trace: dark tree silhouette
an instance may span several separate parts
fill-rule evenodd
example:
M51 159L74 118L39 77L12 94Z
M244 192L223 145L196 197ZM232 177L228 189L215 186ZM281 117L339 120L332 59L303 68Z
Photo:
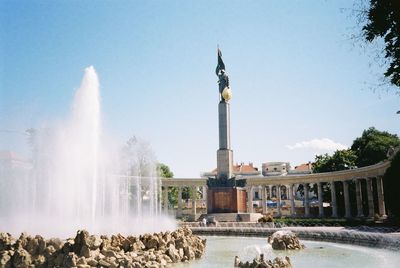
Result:
M400 87L400 0L370 0L369 8L367 11L367 19L366 23L363 27L363 33L365 38L368 42L372 42L377 39L382 38L385 43L385 57L388 61L389 65L384 75L388 78L393 85Z

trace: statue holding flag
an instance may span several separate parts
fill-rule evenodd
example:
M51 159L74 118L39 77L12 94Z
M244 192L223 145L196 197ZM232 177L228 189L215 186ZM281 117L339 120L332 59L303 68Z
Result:
M218 82L219 86L219 91L221 98L220 102L228 102L231 98L232 95L231 90L229 84L229 78L225 71L225 65L222 59L222 54L220 49L218 47L218 63L216 69L216 75L218 76L219 80Z

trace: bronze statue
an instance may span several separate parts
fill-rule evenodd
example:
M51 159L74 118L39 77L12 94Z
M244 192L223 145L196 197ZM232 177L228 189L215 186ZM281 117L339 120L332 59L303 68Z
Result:
M229 80L229 78L225 71L225 65L222 59L222 54L219 48L218 49L218 63L216 69L216 75L218 76L219 80L218 82L219 86L219 91L221 98L221 102L223 101L227 101L230 99L230 95L227 99L227 95L224 96L223 93L225 89L229 90L229 95L230 93Z

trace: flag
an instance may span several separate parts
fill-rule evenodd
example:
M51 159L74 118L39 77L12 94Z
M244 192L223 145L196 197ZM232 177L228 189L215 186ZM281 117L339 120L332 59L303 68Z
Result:
M218 63L216 68L216 72L217 76L220 70L225 70L225 66L223 61L222 58L222 54L220 49L218 47Z

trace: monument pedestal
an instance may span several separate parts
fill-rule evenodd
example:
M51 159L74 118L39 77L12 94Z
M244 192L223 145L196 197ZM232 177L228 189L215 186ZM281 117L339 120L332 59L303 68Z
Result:
M213 187L208 189L207 194L207 214L214 213L235 213L246 212L247 208L246 203L247 199L246 190L242 188L236 187Z

